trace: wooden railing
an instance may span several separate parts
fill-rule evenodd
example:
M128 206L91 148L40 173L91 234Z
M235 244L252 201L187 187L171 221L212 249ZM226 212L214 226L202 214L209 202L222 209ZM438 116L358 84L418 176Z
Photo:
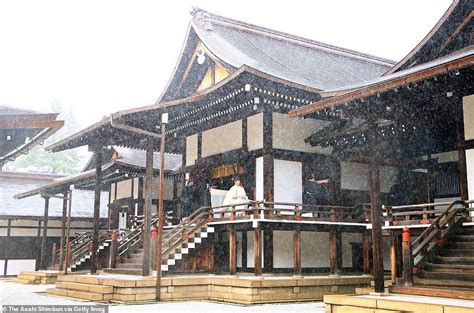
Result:
M474 202L474 200L466 201L458 200L449 204L448 208L444 210L436 210L435 206L445 206L447 203L435 203L429 205L434 208L430 211L438 215L415 241L411 242L410 230L405 226L402 237L402 247L404 274L404 284L410 287L413 283L413 272L416 272L421 263L439 243L447 237L451 231L455 229L465 221L469 221L469 204ZM419 205L399 206L397 209L409 208L410 209L422 207L427 207L426 203Z

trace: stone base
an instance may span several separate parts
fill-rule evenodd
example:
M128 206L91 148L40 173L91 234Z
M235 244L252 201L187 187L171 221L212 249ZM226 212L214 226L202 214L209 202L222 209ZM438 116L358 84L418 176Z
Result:
M403 296L388 294L387 293L382 296L372 296L368 295L364 296L334 295L330 295L324 296L324 301L326 305L326 313L396 313L400 312L425 313L461 313L474 312L474 305L473 301L461 300L456 300L445 298L426 297L414 296Z
M161 283L161 300L166 301L181 300L208 300L229 302L243 304L250 304L280 302L313 301L322 300L324 295L331 294L345 294L354 293L356 288L362 288L370 286L371 277L351 276L329 277L325 276L295 277L272 277L199 275L195 276L164 277ZM86 275L64 275L58 276L58 281L55 288L46 290L48 294L91 301L101 302L105 301L131 303L141 303L155 301L156 283L155 278L138 276L105 274L96 276Z
M26 272L21 272L17 277L12 279L12 282L27 284L52 284L56 283L59 272L57 271L53 271L48 270L44 271Z

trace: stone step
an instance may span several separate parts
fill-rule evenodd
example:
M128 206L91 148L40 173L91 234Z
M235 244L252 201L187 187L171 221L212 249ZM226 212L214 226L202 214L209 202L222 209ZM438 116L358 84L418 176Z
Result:
M414 277L414 285L429 286L445 287L450 288L463 288L470 289L474 290L474 282L467 281L447 280L439 280L427 279L416 277Z
M470 242L474 242L474 233L472 234L456 234L452 236L451 236L449 240L452 241Z
M474 227L460 227L456 230L456 234L457 234L474 235Z
M124 269L117 268L113 269L105 269L102 271L109 273L117 274L136 275L142 275L142 270L140 269Z
M113 299L113 295L112 293L108 294L104 294L85 291L81 291L69 289L55 288L51 288L46 290L46 293L49 294L65 297L69 297L84 300L91 301L95 301L99 302L104 301L108 301Z
M462 249L474 249L474 242L468 242L456 241L452 241L454 242L450 242L447 246L447 248Z
M113 286L100 285L94 284L81 283L73 282L57 282L55 288L62 289L72 290L83 291L102 294L110 294L114 292Z
M40 282L34 279L29 279L17 277L16 277L12 279L12 282L24 284L37 284Z
M474 250L470 249L460 249L444 248L446 249L442 249L439 254L440 256L457 257L474 257Z
M400 286L390 286L389 289L390 293L403 294L407 294L419 296L438 297L448 298L465 299L471 300L474 299L474 290L470 289L451 289L439 287L423 286L414 286L410 287ZM466 309L466 311L461 312L470 312L470 309ZM358 312L357 310L352 312ZM339 313L339 309L337 312Z
M141 269L143 265L143 261L142 263L138 263L132 262L134 263L130 263L126 262L128 263L121 263L117 264L117 268L124 269Z

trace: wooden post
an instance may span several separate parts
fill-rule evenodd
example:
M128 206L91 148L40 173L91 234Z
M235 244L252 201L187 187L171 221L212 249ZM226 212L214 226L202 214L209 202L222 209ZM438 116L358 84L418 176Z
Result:
M7 276L8 270L9 249L10 242L11 228L11 219L8 219L7 226L7 234L5 242L4 255L4 265L3 276Z
M294 272L294 276L301 276L302 271L301 266L301 233L299 225L298 225L294 231L293 234L293 256Z
M163 233L164 217L163 219L164 211L164 177L165 147L165 127L168 122L168 114L164 113L162 116L161 131L160 154L160 176L159 189L158 226L157 254L156 259L156 269L157 273L156 284L156 300L160 301L161 297L161 269L162 251Z
M274 167L273 144L273 109L271 103L266 103L268 104L264 104L263 113L263 166L264 184L263 188L264 194L264 199L268 202L274 202ZM268 214L265 210L264 214L267 215Z
M118 244L117 240L118 234L118 232L114 230L111 235L111 242L109 258L109 267L112 268L116 268L117 256Z
M271 228L270 227L266 227L263 232L264 237L263 250L264 256L263 254L264 270L267 273L271 273L273 270L273 232Z
M391 277L392 285L396 285L397 271L397 253L396 249L397 243L397 238L395 234L391 233L390 236L390 250L391 270Z
M156 258L157 240L157 228L153 226L152 225L152 229L151 246L151 267L152 269L156 268Z
M363 234L363 265L364 273L365 275L369 275L371 274L370 263L370 235L368 231L364 231Z
M237 248L236 245L236 230L234 225L230 225L229 236L229 271L230 275L235 275L236 273L236 260L237 262L236 253Z
M56 261L57 247L56 243L53 243L52 250L52 256L51 261L53 268L56 264Z
M150 275L151 255L151 237L152 201L153 194L152 190L153 184L153 147L152 142L149 142L147 147L146 154L145 182L145 195L144 218L144 223L143 246L144 254L143 258L142 269L142 275L146 276Z
M36 247L39 247L39 251L36 255L35 262L35 271L39 270L40 268L41 250L41 233L42 219L39 219L38 222L37 230L36 243Z
M382 293L384 292L384 275L382 247L382 213L379 201L380 185L380 181L379 170L377 160L379 154L377 149L378 143L378 130L376 121L371 121L370 124L368 136L369 141L368 144L370 151L371 157L369 161L369 178L370 194L371 212L372 234L373 271L375 286L375 292Z
M65 246L66 226L67 212L68 196L68 192L64 192L63 195L63 207L61 223L61 232L60 245L59 250L60 248L59 265L59 271L63 271L65 252L64 254Z
M40 265L40 269L46 270L47 269L46 258L46 251L47 235L48 219L49 201L49 197L45 196L44 198L45 202L44 209L43 228L42 241L41 239Z
M247 271L247 266L248 268L247 261L247 248L248 244L247 237L247 232L248 231L244 230L242 232L242 271L245 272Z
M465 201L469 199L468 196L467 172L467 168L466 151L464 145L464 141L457 146L459 167L459 178L460 194L461 200Z
M343 267L342 245L342 235L341 231L337 230L336 231L336 270L337 274L338 274L342 273Z
M90 263L90 270L91 274L96 274L97 270L97 255L99 236L100 200L101 192L102 160L102 156L101 147L95 147L94 151L95 163L96 167L95 169L96 173L95 177L94 196L94 203L93 224L92 243L92 247Z
M71 255L70 246L70 236L71 224L72 204L72 190L70 190L69 193L68 215L67 219L66 238L65 244L66 246L65 264L64 271L65 275L67 275L67 271L69 264L69 260Z
M255 276L260 276L262 273L262 265L261 244L261 231L260 227L258 227L254 229L254 272Z
M412 286L413 284L413 267L411 247L410 237L411 237L410 231L406 226L403 230L402 241L403 264L403 268L404 285L407 286Z
M331 228L329 232L329 243L330 271L330 275L337 275L339 274L337 270L337 245L336 230L335 226L331 226Z

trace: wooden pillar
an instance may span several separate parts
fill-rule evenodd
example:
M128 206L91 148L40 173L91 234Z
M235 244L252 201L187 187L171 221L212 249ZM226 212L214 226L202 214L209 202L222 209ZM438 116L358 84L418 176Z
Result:
M343 265L342 246L342 232L338 230L336 230L336 271L339 275L342 271L343 269Z
M247 271L248 267L247 260L247 249L248 243L247 236L247 232L248 231L244 230L242 232L242 270L243 272Z
M235 275L236 273L236 263L237 259L236 254L237 247L236 246L237 241L236 240L236 230L234 225L230 225L229 236L229 271L230 275Z
M368 231L364 231L363 234L363 270L365 275L369 275L371 274L370 263L370 234Z
M411 237L410 231L406 226L403 231L402 240L403 267L403 271L404 285L409 287L413 285L413 261L412 254L410 237Z
M390 250L391 270L391 277L392 285L396 285L397 271L397 238L395 234L391 233L390 236Z
M329 232L329 245L330 271L330 275L337 275L339 274L337 266L337 241L336 228L335 226L331 226L331 228Z
M261 244L261 229L262 228L258 227L254 229L254 274L259 277L262 273L262 265Z
M268 273L271 273L273 269L273 231L270 227L266 227L264 231L264 235L263 252L264 271Z
M10 244L11 226L11 219L8 219L7 226L7 232L5 240L4 253L4 263L3 276L7 276L8 270L9 249Z
M68 271L71 250L70 249L70 238L71 224L72 204L72 196L73 194L71 189L69 192L68 214L67 219L66 232L66 236L65 245L66 251L64 261L65 264L64 269L64 273L67 274L67 269Z
M151 226L152 212L151 214L152 206L152 198L153 194L152 191L153 183L152 185L153 175L153 147L152 143L149 143L146 152L145 185L145 195L144 218L144 226L143 245L144 253L142 267L142 276L150 276L151 254Z
M44 198L45 202L44 207L43 230L42 238L41 242L40 263L40 269L47 270L46 255L47 234L48 220L49 201L49 197L45 196Z
M39 219L38 222L37 230L36 243L36 247L39 247L39 251L36 255L35 264L35 271L39 270L40 268L41 250L41 231L42 219Z
M456 146L458 154L459 174L459 184L460 196L461 200L468 200L469 198L468 192L467 169L466 151L465 147L464 120L464 114L462 97L453 96L453 101L455 101L456 111L456 126L457 142Z
M263 170L264 184L263 188L264 194L264 199L269 202L274 202L274 167L273 144L273 110L271 104L267 103L268 104L264 104L263 119Z
M92 245L90 270L91 274L96 274L97 270L97 253L99 237L100 200L101 193L102 167L102 153L100 148L96 147L94 151L96 169L94 193L94 203L93 224Z
M68 196L68 192L64 192L63 195L63 207L61 223L61 227L60 250L59 271L63 271L65 252L65 246L66 226L67 214Z
M396 235L397 238L396 243L396 255L397 277L401 277L401 276L403 272L403 267L402 248L402 239L401 235Z
M373 272L375 284L375 292L384 292L384 275L382 247L382 212L379 203L380 181L378 164L375 161L373 157L369 163L369 181L370 191L371 211L372 233L372 242L373 264ZM375 135L377 130L373 130L369 133L375 133L368 136L370 137Z
M298 225L294 231L293 234L293 258L294 272L294 276L301 276L302 271L301 264L301 233L299 225Z

